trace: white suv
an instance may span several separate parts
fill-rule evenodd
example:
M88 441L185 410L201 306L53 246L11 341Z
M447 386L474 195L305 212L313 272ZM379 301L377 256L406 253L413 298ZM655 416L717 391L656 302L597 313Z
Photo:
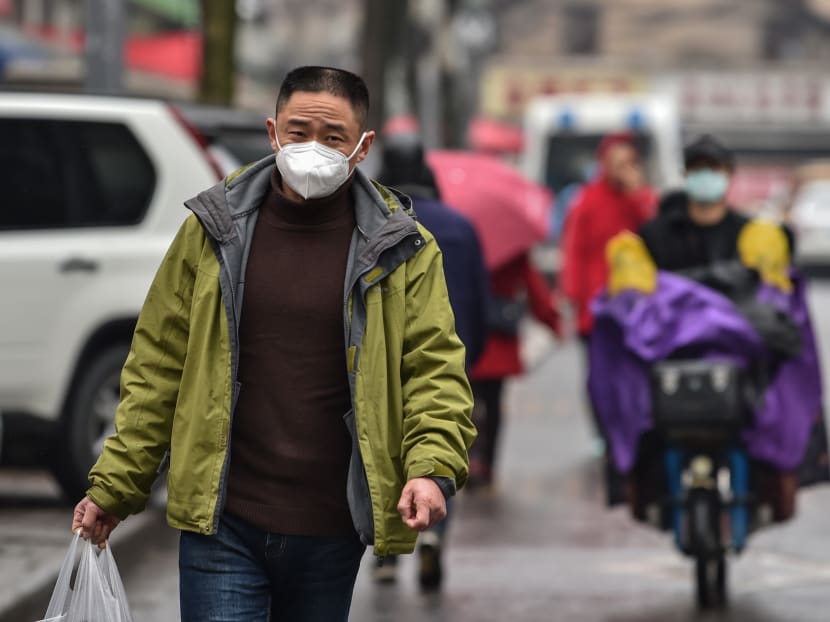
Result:
M0 372L0 410L3 416L3 461L48 463L68 498L77 499L87 487L86 474L110 431L118 395L118 381L138 314L152 278L170 242L187 213L182 202L222 177L201 139L177 109L161 101L74 95L0 93Z

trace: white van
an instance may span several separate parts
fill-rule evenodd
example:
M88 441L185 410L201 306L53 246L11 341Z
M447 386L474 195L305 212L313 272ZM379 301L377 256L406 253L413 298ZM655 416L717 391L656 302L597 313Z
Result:
M649 182L660 191L679 186L682 175L682 151L680 121L677 106L672 96L659 94L609 94L544 95L531 101L526 112L524 127L524 151L522 155L522 170L528 177L549 187L556 193L569 184L584 182L595 164L596 152L602 138L609 133L628 130L633 133L643 158Z

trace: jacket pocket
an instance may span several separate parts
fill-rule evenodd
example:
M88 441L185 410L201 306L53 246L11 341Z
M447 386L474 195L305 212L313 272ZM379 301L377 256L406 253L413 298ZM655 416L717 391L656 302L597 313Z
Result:
M347 483L347 498L354 526L363 544L370 547L374 542L374 522L371 499L365 468L360 450L357 434L354 410L352 408L344 417L344 421L351 438L352 446Z

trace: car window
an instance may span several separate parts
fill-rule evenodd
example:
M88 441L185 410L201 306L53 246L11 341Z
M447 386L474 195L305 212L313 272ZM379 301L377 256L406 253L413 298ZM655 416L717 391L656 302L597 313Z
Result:
M124 124L106 122L23 119L0 119L0 183L4 189L4 207L0 212L0 229L9 230L79 227L124 226L141 222L155 189L156 175L148 156L128 128Z
M66 203L66 191L63 168L57 152L51 144L48 123L23 120L1 119L0 125L0 185L3 189L3 207L0 211L0 229L16 229L39 228L45 226L61 226L65 223Z

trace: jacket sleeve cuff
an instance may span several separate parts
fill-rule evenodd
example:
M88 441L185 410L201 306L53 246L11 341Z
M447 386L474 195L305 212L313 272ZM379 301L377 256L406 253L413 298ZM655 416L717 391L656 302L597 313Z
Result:
M455 479L448 477L430 477L439 487L445 499L448 499L456 494L457 489Z
M113 515L122 520L123 520L135 511L126 503L117 499L108 493L101 487L93 485L87 492L87 496L98 506L106 512Z

